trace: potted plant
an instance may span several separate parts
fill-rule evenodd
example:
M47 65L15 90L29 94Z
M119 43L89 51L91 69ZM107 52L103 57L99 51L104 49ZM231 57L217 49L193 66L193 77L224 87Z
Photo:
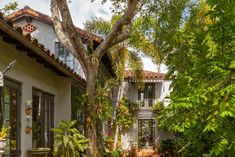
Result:
M26 115L31 115L32 113L32 100L26 100L26 106L25 111Z
M2 157L4 152L4 149L6 145L7 131L7 130L6 126L3 125L0 132L0 157Z

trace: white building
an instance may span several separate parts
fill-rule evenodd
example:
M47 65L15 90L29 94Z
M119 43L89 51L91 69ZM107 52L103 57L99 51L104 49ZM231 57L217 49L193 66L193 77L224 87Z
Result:
M139 110L136 115L134 125L128 130L122 134L122 145L124 149L130 149L132 144L137 144L139 148L151 148L162 140L170 137L170 134L162 131L157 127L157 122L155 121L152 108L155 103L159 101L163 101L166 106L169 102L169 100L164 98L169 95L170 91L170 87L171 81L169 80L165 80L165 75L161 73L146 71L142 72L144 88L140 89L136 86L136 81L133 72L129 71L126 71L125 80L124 96L130 100L139 104Z
M0 71L6 68L8 64L14 60L17 61L16 65L5 74L3 91L0 94L0 122L0 126L4 123L10 127L8 134L7 145L6 151L3 157L28 157L28 152L34 148L42 147L53 148L54 136L50 128L56 127L61 120L71 120L72 108L71 108L73 89L80 91L84 91L86 87L86 82L81 69L77 60L59 43L54 30L50 16L42 14L28 7L22 9L13 13L6 18L0 17ZM108 78L113 76L112 63L107 53L102 59L102 64L100 68L99 75L104 78ZM77 28L83 38L91 38L97 46L100 42L100 38L85 31ZM32 104L28 103L31 99Z

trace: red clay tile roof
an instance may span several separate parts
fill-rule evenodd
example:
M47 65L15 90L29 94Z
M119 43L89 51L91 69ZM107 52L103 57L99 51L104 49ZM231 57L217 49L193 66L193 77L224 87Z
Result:
M75 80L79 82L84 86L86 83L85 79L84 79L80 76L72 69L64 63L57 58L54 54L50 52L50 50L46 48L40 43L39 43L37 39L32 37L31 36L29 33L25 33L21 27L17 26L13 26L13 24L12 20L11 20L4 18L2 14L0 12L0 23L2 23L4 25L11 27L14 32L16 35L20 34L25 40L37 47L46 55L42 56L39 55L37 53L31 49L29 52L30 48L20 41L13 36L4 31L0 26L0 36L10 36L11 39L12 37L12 42L16 44L18 47L20 49L28 51L28 53L33 53L35 54L30 54L40 58L38 58L36 59L47 63L44 64L50 64L48 65L52 70L52 71L56 72L59 74L66 76L73 76L73 80L75 77ZM52 65L51 63L44 61L45 57L46 56L47 59L55 61L56 65ZM58 66L61 66L61 68L66 68L62 70L64 71L60 71L60 69L58 69Z
M11 14L6 17L7 19L12 21L13 22L25 16L25 15L29 15L36 19L40 20L51 25L53 25L53 22L50 16L46 15L34 10L27 6L24 7L24 8L15 12ZM97 45L101 43L103 39L102 38L95 35L86 31L76 27L82 37L92 39L96 44ZM112 70L112 61L110 53L105 53L105 54L102 58L102 62L104 62L106 67L112 76L114 77L117 75L114 72L113 68Z
M144 70L143 72L142 70L141 76L142 74L142 79L145 80L154 80L152 81L157 80L164 80L165 78L165 74L156 72L148 71ZM125 79L131 80L135 80L135 78L134 71L128 70L126 70L125 73Z
M7 16L6 18L12 20L13 22L22 17L22 15L28 14L29 15L37 19L47 23L51 25L53 25L53 22L50 16L46 15L34 10L27 6L24 7L24 8L13 13ZM77 28L77 29L82 36L87 37L98 43L100 43L102 40L103 39L93 34L79 28Z

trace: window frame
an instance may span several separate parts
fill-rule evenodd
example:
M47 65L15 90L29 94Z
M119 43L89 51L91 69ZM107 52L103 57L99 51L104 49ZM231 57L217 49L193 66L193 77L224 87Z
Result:
M41 97L41 109L40 113L41 119L40 132L41 132L40 136L40 140L41 140L39 145L36 145L34 146L34 134L33 129L35 128L32 128L32 143L33 143L32 147L43 147L47 147L52 149L53 147L54 133L49 129L54 128L54 111L55 113L54 106L55 106L54 101L55 97L54 95L47 92L45 92L37 88L33 87L32 92L32 98L33 100L35 95L36 96ZM34 107L34 101L32 105L33 109L33 113L36 109L39 110L39 109ZM47 105L49 104L45 101L47 100L49 101L51 98L51 104ZM34 116L32 112L32 122L34 122ZM47 106L47 110L49 109L49 111L47 111L46 112L46 108ZM47 136L46 138L45 135L47 132ZM45 129L46 127L47 129L47 130ZM47 116L46 114L47 112ZM50 120L49 118L50 116ZM47 137L47 141L46 140ZM38 114L37 115L38 117Z

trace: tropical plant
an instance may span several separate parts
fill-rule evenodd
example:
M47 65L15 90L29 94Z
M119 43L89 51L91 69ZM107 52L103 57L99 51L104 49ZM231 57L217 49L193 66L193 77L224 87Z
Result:
M166 139L166 140L161 141L160 145L157 147L158 154L159 152L161 156L164 157L170 157L174 156L172 154L174 144L174 140L170 139Z
M135 16L140 5L137 5L141 2L138 0L118 1L112 2L114 3L125 4L122 14L115 24L111 31L106 38L102 39L98 38L92 38L89 34L87 39L83 38L78 30L73 23L73 22L68 5L67 0L51 0L51 5L52 17L55 29L57 36L60 41L65 47L71 51L78 60L83 70L87 83L86 93L89 97L87 107L87 111L85 114L85 121L92 119L90 125L86 125L86 136L90 138L90 145L94 147L88 151L89 156L103 156L104 150L104 146L98 141L102 141L102 136L97 135L98 130L102 127L102 123L100 119L94 116L93 115L95 111L95 99L96 81L99 68L100 70L100 65L102 65L102 59L105 53L112 47L125 40L130 36L132 23ZM63 22L63 27L61 26Z
M132 102L126 98L124 97L123 99L119 101L119 105L117 107L117 112L115 122L119 127L120 125L120 129L123 130L130 128L133 124L134 122L134 118L136 117L134 117L136 113L139 109L138 103Z
M138 80L141 80L141 72L143 68L143 64L141 59L137 52L138 52L135 48L130 45L128 41L124 41L114 46L109 50L112 56L113 60L113 65L117 77L116 78L118 89L117 90L118 92L117 101L113 110L113 116L112 121L114 121L116 117L116 110L118 105L118 101L122 99L123 98L124 90L124 85L123 80L124 82L125 69L128 68L134 72L137 84L141 86L141 82ZM85 23L85 28L91 32L98 35L103 37L105 39L112 29L112 28L117 21L120 17L120 15L116 14L118 15L113 15L110 21L107 21L101 18L93 18ZM117 148L119 131L119 126L117 125L113 127L115 131L114 136L114 150Z
M123 81L124 77L125 70L126 68L130 68L134 73L136 77L137 78L141 78L141 72L143 68L143 64L139 54L137 52L135 48L126 40L114 46L109 50L112 56L113 60L113 64L117 78L119 82L119 83ZM93 18L85 23L85 29L89 31L104 38L106 38L111 31L114 26L114 25L120 17L120 15L113 15L110 21L105 20L101 18Z
M235 153L235 141L230 139L235 139L235 114L234 99L235 89L234 62L235 58L234 56L235 44L234 40L235 32L234 26L235 22L235 1L225 0L221 1L211 0L199 2L197 6L188 11L188 18L181 27L176 32L170 43L171 50L166 57L166 61L169 68L169 76L176 72L178 73L173 82L173 91L170 96L171 100L170 105L166 107L160 116L159 126L177 134L177 138L175 142L176 156L187 157L208 156L233 157Z
M0 141L6 140L8 130L6 126L4 124L1 128L0 135Z
M16 2L12 2L10 3L9 3L5 5L4 6L4 7L0 9L0 13L1 12L5 15L7 15L18 9L18 3ZM3 1L3 0L0 1L0 2Z
M61 121L58 127L57 128L53 128L52 130L55 134L54 154L55 156L62 157L80 157L85 156L84 153L84 152L88 147L88 139L87 139L81 134L80 134L78 130L74 127L77 122L76 120L70 122L68 121Z

